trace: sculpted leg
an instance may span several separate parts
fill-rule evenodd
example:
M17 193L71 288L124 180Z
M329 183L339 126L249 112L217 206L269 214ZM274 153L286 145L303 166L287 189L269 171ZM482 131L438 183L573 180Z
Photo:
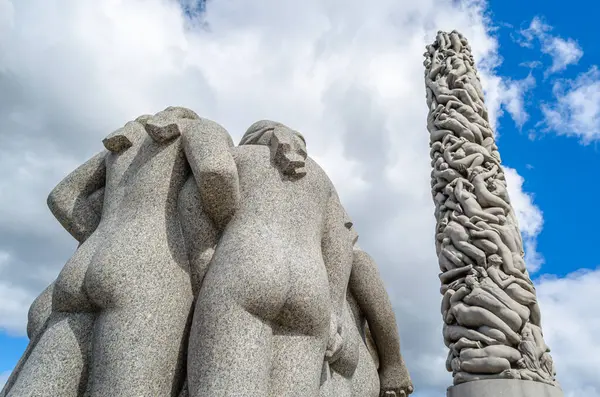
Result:
M505 334L499 330L488 326L482 326L478 328L477 327L477 331L495 340L497 342L494 344L508 344L508 340Z
M191 293L188 297L173 293L167 296L160 296L160 300L142 299L144 306L123 307L105 310L97 319L94 329L93 362L90 366L90 381L86 395L90 397L123 396L176 396L182 386L183 378L176 378L181 373L186 345L184 344L191 307ZM163 295L158 290L157 295Z
M472 241L472 244L479 248L489 255L493 254L497 252L498 252L498 246L486 239L477 239Z
M353 397L378 397L380 389L380 382L375 364L370 353L365 345L361 342L359 348L359 363L352 380Z
M7 380L0 394L0 397L5 397L16 380L21 369L27 361L43 332L52 313L52 297L54 286L53 282L36 298L30 307L28 314L27 334L29 339L28 346Z
M217 300L203 299L202 290L196 306L188 350L188 381L190 397L242 397L269 396L273 333L271 327L264 321L246 310L233 300ZM320 377L318 373L316 379L317 385Z
M468 242L464 241L454 241L454 245L461 251L476 261L479 266L485 266L486 262L486 257L485 252Z
M6 397L20 397L29 396L34 397L79 396L82 392L87 380L88 364L94 315L86 313L53 313L48 321L47 327L31 351L16 377L12 386L8 392Z
M273 350L271 380L269 397L299 397L303 396L310 397L318 395L325 348L323 338L306 335L288 335L285 330L275 330L276 334L273 338ZM344 385L343 378L338 383Z

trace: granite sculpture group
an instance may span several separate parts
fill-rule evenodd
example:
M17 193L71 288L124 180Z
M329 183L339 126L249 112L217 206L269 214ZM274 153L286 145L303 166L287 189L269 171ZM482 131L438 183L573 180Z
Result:
M252 124L236 147L225 128L183 107L170 107L155 115L142 115L103 139L104 150L71 173L51 192L47 202L56 219L80 244L55 280L30 306L28 327L29 345L0 393L0 397L110 396L237 397L271 396L306 397L407 397L414 389L402 357L395 315L374 260L357 245L358 235L326 173L307 154L305 137L281 123L265 120ZM432 164L431 184L437 222L436 245L440 269L444 342L449 349L446 365L455 382L448 390L448 397L509 396L562 397L555 375L554 364L542 334L541 315L533 284L525 267L523 245L484 100L483 93L468 43L459 32L440 33L425 54L425 77Z
M250 127L237 147L224 127L182 107L170 107L156 114L141 116L103 139L105 149L67 176L51 193L47 202L54 216L80 244L53 283L32 303L27 331L31 342L1 393L1 397L52 396L406 396L414 390L402 358L395 317L374 260L357 246L358 235L326 173L308 156L303 135L275 121L259 121Z
M484 395L562 395L556 381L553 361L543 337L540 311L533 284L525 267L523 244L515 212L512 207L493 130L490 126L482 88L467 40L457 31L447 33L439 31L434 43L428 46L424 55L426 95L429 111L427 126L430 133L431 183L437 221L436 248L439 260L442 299L443 332L445 344L449 349L446 366L453 376L455 387L449 390L450 395L463 396L482 395L482 389L474 390L484 383L473 381L506 379L536 381L537 383L516 383L528 390L514 389L513 382L491 382Z

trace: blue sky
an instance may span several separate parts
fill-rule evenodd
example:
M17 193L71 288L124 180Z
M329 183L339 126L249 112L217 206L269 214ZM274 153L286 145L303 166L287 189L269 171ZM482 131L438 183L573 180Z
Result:
M425 44L432 42L438 29L461 31L469 40L478 61L491 114L503 109L497 121L498 144L504 165L510 168L511 197L521 216L530 268L542 265L534 272L545 328L566 396L600 397L600 347L597 336L600 332L599 292L600 274L595 237L600 214L590 203L600 195L598 180L600 121L600 49L597 44L599 4L582 0L564 2L501 0L373 0L367 5L361 0L260 1L213 0L205 7L186 7L183 13L176 1L136 0L113 2L70 0L69 7L46 0L0 0L0 386L28 343L24 335L28 305L57 274L75 248L74 242L50 215L45 205L46 195L59 180L101 148L101 138L138 115L156 112L170 105L183 105L226 126L236 142L252 122L265 118L281 121L304 133L310 153L330 175L361 236L361 244L378 262L396 312L406 360L419 397L440 396L452 380L443 367L447 349L442 345L439 285L433 239L433 205L429 190L429 155L422 59ZM205 11L204 29L192 29L200 16ZM493 69L485 66L500 60Z
M535 0L524 2L508 0L490 2L491 17L498 27L499 51L504 61L498 69L498 74L516 79L524 79L531 73L537 83L526 95L526 110L531 118L520 128L507 119L509 115L505 114L498 132L501 136L498 143L504 162L517 170L525 179L524 190L534 193L536 205L543 211L544 227L538 238L538 250L546 260L541 272L562 276L580 268L596 268L598 264L596 226L600 220L600 212L592 210L589 204L600 192L600 186L596 183L599 161L597 141L584 145L575 137L559 136L550 132L544 133L543 116L539 104L553 101L552 86L557 79L573 79L593 66L600 64L600 50L595 43L593 31L597 31L597 16L600 6L590 1L576 0L553 7L551 2ZM565 70L545 78L544 72L552 61L551 57L540 52L540 41L535 39L531 48L524 47L518 44L519 30L528 28L532 20L537 15L552 27L550 34L573 39L584 52L577 64L569 65ZM542 62L541 66L532 69L521 64L527 62Z

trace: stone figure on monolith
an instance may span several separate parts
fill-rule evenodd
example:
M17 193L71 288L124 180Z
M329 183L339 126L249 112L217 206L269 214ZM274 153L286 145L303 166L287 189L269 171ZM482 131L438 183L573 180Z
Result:
M153 116L143 115L103 139L105 150L68 175L50 194L48 203L57 220L81 243L53 283L31 305L28 327L29 345L1 393L1 397L42 396L224 396L403 396L412 393L412 385L401 355L395 318L374 261L356 245L357 235L327 175L307 154L303 135L279 123L264 120L251 126L237 148L225 128L184 108L171 107Z
M550 350L544 341L541 326L541 316L533 284L525 267L523 246L516 216L509 199L500 157L489 122L482 89L467 40L457 31L449 33L439 32L435 42L427 47L424 61L427 104L429 108L427 124L430 135L432 178L431 184L437 222L436 245L440 268L444 340L449 350L446 368L452 372L455 386L449 389L449 396L539 396L562 396L555 377Z

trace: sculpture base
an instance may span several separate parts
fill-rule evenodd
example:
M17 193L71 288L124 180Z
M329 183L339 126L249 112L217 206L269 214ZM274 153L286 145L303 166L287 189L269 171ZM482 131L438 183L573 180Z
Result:
M544 383L532 381L508 379L494 379L486 380L472 381L449 387L447 391L447 397L541 397L563 397L563 391L558 387L552 386Z

